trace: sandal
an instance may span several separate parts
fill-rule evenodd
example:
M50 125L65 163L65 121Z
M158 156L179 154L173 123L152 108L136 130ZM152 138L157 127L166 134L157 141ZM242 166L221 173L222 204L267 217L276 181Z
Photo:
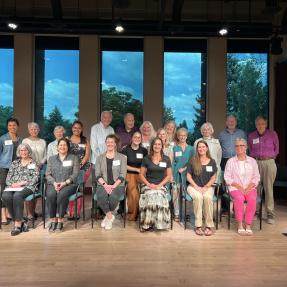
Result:
M253 231L250 229L246 229L246 235L250 236L253 235Z
M204 233L201 227L196 227L195 232L196 235L203 236L204 234Z
M204 231L205 236L209 236L213 235L213 233L211 229L212 228L206 227Z
M243 229L238 229L237 233L240 235L246 235L246 230L242 228Z

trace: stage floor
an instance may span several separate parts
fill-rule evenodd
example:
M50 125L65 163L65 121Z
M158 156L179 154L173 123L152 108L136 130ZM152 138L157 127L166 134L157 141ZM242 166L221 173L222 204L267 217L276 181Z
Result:
M90 286L195 286L245 286L250 287L255 286L262 287L266 286L281 287L287 287L287 237L280 233L287 230L287 205L276 205L277 217L275 226L263 222L263 231L258 231L259 223L257 219L254 223L254 235L249 237L236 235L234 224L231 230L227 230L227 219L223 217L223 221L215 235L210 237L197 237L191 229L185 230L176 222L173 231L140 233L137 224L128 222L127 226L124 230L121 220L116 220L113 230L108 231L102 230L98 223L92 231L90 220L80 221L78 230L74 230L73 222L67 222L65 226L65 232L58 234L49 234L47 230L43 229L42 223L38 220L36 229L15 237L10 237L10 226L5 226L0 233L0 267L0 286L38 286L75 286L79 287Z

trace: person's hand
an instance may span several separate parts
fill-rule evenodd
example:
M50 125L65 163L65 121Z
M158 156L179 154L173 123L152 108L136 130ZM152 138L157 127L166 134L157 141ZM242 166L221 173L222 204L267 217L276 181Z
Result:
M188 168L186 167L182 168L180 168L179 171L179 173L182 173Z
M200 192L201 192L201 190L202 188L197 185L195 185L194 188L196 190Z
M81 163L80 161L80 167L83 167L87 161L85 159L82 159Z
M54 184L53 184L56 192L59 192L60 188L59 190L60 183L54 182Z
M201 188L201 192L204 193L208 190L208 187L205 186Z
M104 185L104 187L105 191L109 194L111 194L113 190L113 186L111 185L106 185L108 184Z
M149 184L148 187L151 189L157 189L157 185L153 184Z
M17 183L12 183L11 186L12 188L16 188L21 187L21 182L15 182Z
M140 174L140 168L136 168L136 170L135 171Z
M66 182L60 182L59 184L58 182L58 187L59 191L68 184L64 183Z

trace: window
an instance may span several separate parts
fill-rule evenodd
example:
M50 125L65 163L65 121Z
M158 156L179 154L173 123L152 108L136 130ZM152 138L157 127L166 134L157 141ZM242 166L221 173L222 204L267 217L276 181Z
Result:
M60 45L59 44L60 49L54 49L58 46L52 47L50 46L42 47L46 39L40 39L44 41L37 44L41 47L36 50L36 89L35 112L35 121L39 123L41 128L41 136L49 142L54 141L53 131L55 126L62 125L65 127L67 136L71 133L71 123L78 118L79 106L79 49L70 49L76 46L68 42ZM57 46L57 38L55 44Z
M205 122L206 116L206 53L202 51L206 50L206 46L205 42L199 43L203 46L195 48L194 45L198 42L179 40L171 40L165 43L164 64L164 117L163 122L165 123L170 120L175 120L178 127L183 127L187 128L189 132L188 141L191 145L197 138L201 137L200 130L201 125ZM192 50L199 50L193 52Z
M102 70L101 93L101 111L106 110L111 110L113 114L113 120L112 125L114 128L122 124L124 114L128 112L133 113L135 117L135 125L139 127L141 125L143 117L143 60L144 54L142 50L142 39L102 39L101 43L102 55ZM114 51L115 46L123 51Z
M254 44L252 50L248 50L248 42L244 41L246 51L240 52L240 42L237 46L237 49L233 49L233 47L230 43L228 51L233 51L227 54L227 113L237 116L238 126L239 127L248 133L255 129L254 121L257 116L261 115L268 118L268 107L269 103L268 90L268 47L264 48L264 43Z
M6 122L8 118L12 116L13 112L13 92L14 70L14 55L13 42L13 38L8 36L2 36L0 40L1 44L0 49L0 136L7 132L6 127Z

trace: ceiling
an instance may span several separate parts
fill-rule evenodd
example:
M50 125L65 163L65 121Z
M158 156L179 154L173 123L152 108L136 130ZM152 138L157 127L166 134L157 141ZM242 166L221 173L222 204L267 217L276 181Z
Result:
M229 30L228 36L235 37L270 37L273 33L287 34L287 0L167 0L0 0L0 32L12 32L7 27L7 22L12 21L19 23L19 28L14 32L87 34L94 34L115 35L114 26L119 20L125 28L124 35L140 35L188 36L197 37L218 36L218 29L223 26L227 26Z

